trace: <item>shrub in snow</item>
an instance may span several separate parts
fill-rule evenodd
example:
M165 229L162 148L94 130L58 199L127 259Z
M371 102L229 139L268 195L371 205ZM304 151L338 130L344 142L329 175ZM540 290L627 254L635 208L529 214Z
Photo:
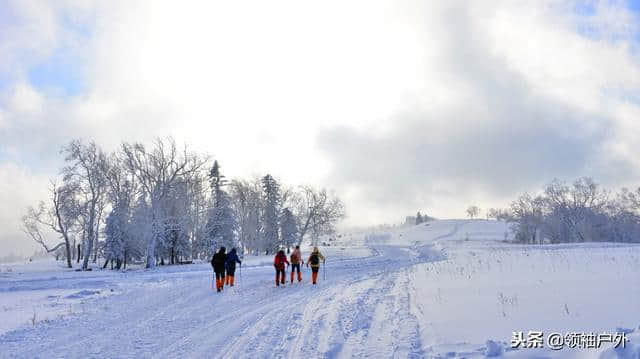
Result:
M499 356L503 354L503 346L499 343L491 340L487 340L486 343L485 357L495 357Z
M640 188L634 191L624 189L613 198L609 197L610 192L601 188L590 178L586 177L577 180L572 185L568 185L564 182L555 180L545 187L543 192L537 195L523 194L511 204L509 214L503 217L512 224L512 231L516 242L534 244L574 242L594 242L603 241L626 242L638 242L640 230Z

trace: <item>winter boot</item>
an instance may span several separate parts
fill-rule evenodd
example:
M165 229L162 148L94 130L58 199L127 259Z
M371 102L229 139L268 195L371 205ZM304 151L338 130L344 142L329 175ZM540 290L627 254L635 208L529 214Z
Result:
M300 271L297 272L298 282L301 282L302 280L302 276Z
M229 284L232 288L234 285L234 276L230 276L228 277L229 279Z
M290 282L293 283L294 281L294 272L292 271L290 275Z
M317 281L318 272L312 272L312 282L314 285L318 282Z

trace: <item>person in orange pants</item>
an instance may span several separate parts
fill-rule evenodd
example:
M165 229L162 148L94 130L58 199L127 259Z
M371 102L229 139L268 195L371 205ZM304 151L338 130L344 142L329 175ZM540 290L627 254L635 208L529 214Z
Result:
M212 257L211 264L214 270L216 279L216 286L217 292L221 292L224 288L225 276L225 263L227 258L226 251L226 247L221 247L219 251Z
M274 266L276 270L276 276L275 280L276 282L276 286L279 286L281 283L284 287L285 281L285 263L288 267L289 263L283 250L280 250L276 255L274 259Z
M236 267L236 263L242 263L238 257L236 252L236 248L232 248L230 252L227 254L227 258L225 264L226 274L226 285L233 287L234 285L234 280Z
M310 264L311 265L312 273L312 282L314 285L317 284L317 280L318 274L320 267L320 261L321 259L324 265L325 259L325 258L321 253L318 248L319 247L314 247L313 251L309 257L307 261L307 266L308 268Z
M290 274L291 279L290 279L292 284L294 281L294 272L298 271L297 272L298 283L302 281L302 277L300 267L305 263L303 262L301 254L299 245L297 245L294 250L291 254L290 256L291 266L291 276Z

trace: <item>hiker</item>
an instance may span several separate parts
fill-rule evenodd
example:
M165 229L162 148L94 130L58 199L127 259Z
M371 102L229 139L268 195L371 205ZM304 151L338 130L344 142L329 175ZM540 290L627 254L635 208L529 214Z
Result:
M226 284L232 287L234 286L234 279L236 267L236 263L242 264L236 253L236 248L232 248L227 256L225 264L226 274Z
M216 286L217 292L221 292L224 288L225 274L225 265L227 258L226 249L223 245L217 253L212 256L211 264L214 270L216 279Z
M302 277L300 269L300 266L304 264L300 250L300 246L298 245L297 244L294 250L291 254L290 256L291 268L291 283L295 282L294 281L294 272L298 271L297 272L298 283L302 281Z
M314 247L313 251L309 257L307 261L307 266L308 268L310 263L311 264L312 274L312 283L315 285L317 282L317 278L320 266L320 260L322 260L324 265L325 259L325 258L321 253L318 248L319 247Z
M276 270L276 286L280 286L280 282L283 286L285 283L285 263L287 266L290 264L287 259L284 250L280 250L276 255L274 259L274 266Z

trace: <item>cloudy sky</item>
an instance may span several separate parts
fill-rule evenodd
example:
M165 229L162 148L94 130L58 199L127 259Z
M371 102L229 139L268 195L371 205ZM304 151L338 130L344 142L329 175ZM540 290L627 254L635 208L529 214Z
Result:
M269 172L292 184L309 183L333 189L347 203L348 225L394 223L419 209L437 217L462 217L467 205L504 206L519 192L534 191L554 177L570 180L587 175L610 187L640 186L640 1L404 1L400 0L332 1L101 1L97 2L0 0L0 254L28 254L36 248L18 228L25 207L47 197L48 179L56 177L60 164L59 148L74 137L90 138L110 150L123 141L148 141L167 134L219 159L228 178Z

